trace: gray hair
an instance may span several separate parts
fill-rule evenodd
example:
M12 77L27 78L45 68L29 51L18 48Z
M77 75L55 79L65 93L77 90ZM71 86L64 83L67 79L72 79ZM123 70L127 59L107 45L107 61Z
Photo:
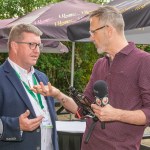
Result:
M123 31L124 31L124 27L125 25L122 14L114 7L112 6L104 5L106 6L101 6L96 10L92 12L91 11L90 18L94 17L98 17L101 22L104 23L105 23L106 26L108 22L109 23L119 32L117 33L119 33Z
M13 41L23 40L24 36L23 38L23 33L32 33L38 36L41 36L42 34L42 33L38 28L31 24L20 24L18 25L17 25L13 27L12 28L9 35L8 40L8 44L10 47L10 43Z

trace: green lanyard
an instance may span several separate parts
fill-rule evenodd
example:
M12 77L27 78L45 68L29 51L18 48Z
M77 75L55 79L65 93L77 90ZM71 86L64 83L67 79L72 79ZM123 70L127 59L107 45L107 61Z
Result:
M41 108L42 110L44 107L42 103L41 95L39 94L38 93L36 98L36 96L32 90L30 90L30 87L23 81L22 81L20 76L16 71L16 73L18 77L22 82L24 86L30 95L34 98ZM36 78L34 74L33 73L32 77L34 85L37 85L38 84Z

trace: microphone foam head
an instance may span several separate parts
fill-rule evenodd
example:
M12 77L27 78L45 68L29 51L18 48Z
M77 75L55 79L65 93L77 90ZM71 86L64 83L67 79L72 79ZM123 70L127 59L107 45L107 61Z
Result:
M94 95L99 98L102 98L108 95L108 90L107 83L103 80L99 80L95 82L93 88Z

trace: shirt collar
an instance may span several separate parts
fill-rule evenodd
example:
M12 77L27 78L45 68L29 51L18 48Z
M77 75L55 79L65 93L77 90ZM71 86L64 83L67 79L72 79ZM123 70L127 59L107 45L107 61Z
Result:
M33 66L31 66L31 70L28 74L27 70L24 69L11 60L10 59L8 56L8 61L13 68L18 74L19 72L19 75L23 76L27 75L26 76L30 75L28 76L32 75L31 76L33 75L35 71Z
M127 55L133 50L136 48L135 44L133 42L129 42L127 46L125 47L120 51L118 52L126 55Z

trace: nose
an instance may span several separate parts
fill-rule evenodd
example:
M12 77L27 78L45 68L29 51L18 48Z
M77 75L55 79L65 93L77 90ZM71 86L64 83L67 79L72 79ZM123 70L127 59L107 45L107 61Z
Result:
M94 41L94 36L90 35L90 40L93 41Z
M38 52L39 54L40 50L39 46L36 46L34 50L32 51L37 53Z

